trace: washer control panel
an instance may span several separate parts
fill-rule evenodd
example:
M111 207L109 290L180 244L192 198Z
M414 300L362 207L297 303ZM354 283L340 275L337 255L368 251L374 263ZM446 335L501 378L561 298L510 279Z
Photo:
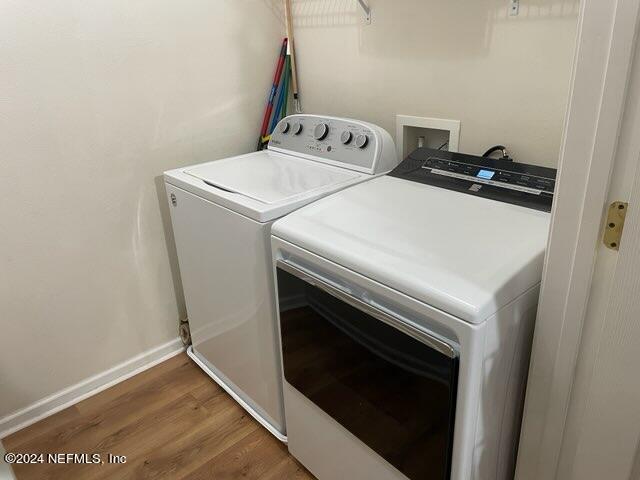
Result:
M291 152L314 156L346 167L351 166L361 169L373 169L380 149L381 138L367 123L354 120L325 117L313 115L291 115L280 121L272 133L268 148L272 150L285 150Z

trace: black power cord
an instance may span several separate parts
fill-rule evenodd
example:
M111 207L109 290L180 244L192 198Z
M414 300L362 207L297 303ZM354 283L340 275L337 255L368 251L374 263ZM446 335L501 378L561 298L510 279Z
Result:
M497 152L501 152L502 154L501 158L500 159L508 161L513 161L513 160L509 155L507 150L505 146L501 145L497 145L488 149L482 156L483 157L490 157L493 153Z
M449 142L448 140L443 143L443 144L439 146L437 150L441 150L446 146L447 146Z

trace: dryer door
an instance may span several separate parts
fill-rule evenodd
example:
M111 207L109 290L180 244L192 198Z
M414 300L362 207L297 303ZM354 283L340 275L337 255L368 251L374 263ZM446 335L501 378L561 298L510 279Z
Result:
M458 369L458 354L455 348L440 338L417 328L373 301L356 298L344 289L285 261L277 261L277 276L284 375L287 382L360 440L410 479L448 479L450 474Z

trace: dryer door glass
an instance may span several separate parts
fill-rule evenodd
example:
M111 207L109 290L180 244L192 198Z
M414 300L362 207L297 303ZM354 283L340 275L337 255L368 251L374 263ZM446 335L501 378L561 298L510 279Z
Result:
M448 479L450 474L458 369L458 355L439 347L439 341L391 318L389 314L350 296L331 285L279 262L277 273L284 375L287 382L359 439L410 479Z

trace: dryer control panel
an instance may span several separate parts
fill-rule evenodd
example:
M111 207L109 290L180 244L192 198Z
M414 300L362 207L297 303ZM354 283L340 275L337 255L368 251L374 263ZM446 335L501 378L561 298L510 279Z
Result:
M550 211L555 187L556 169L502 160L424 148L420 148L411 153L390 175L443 188L545 211Z
M332 117L302 114L289 116L281 120L276 126L269 142L268 149L308 157L322 162L369 173L381 173L394 167L397 163L396 158L385 160L384 155L389 156L385 143L393 143L388 133L379 127L362 121ZM382 163L388 164L388 168L380 169Z

